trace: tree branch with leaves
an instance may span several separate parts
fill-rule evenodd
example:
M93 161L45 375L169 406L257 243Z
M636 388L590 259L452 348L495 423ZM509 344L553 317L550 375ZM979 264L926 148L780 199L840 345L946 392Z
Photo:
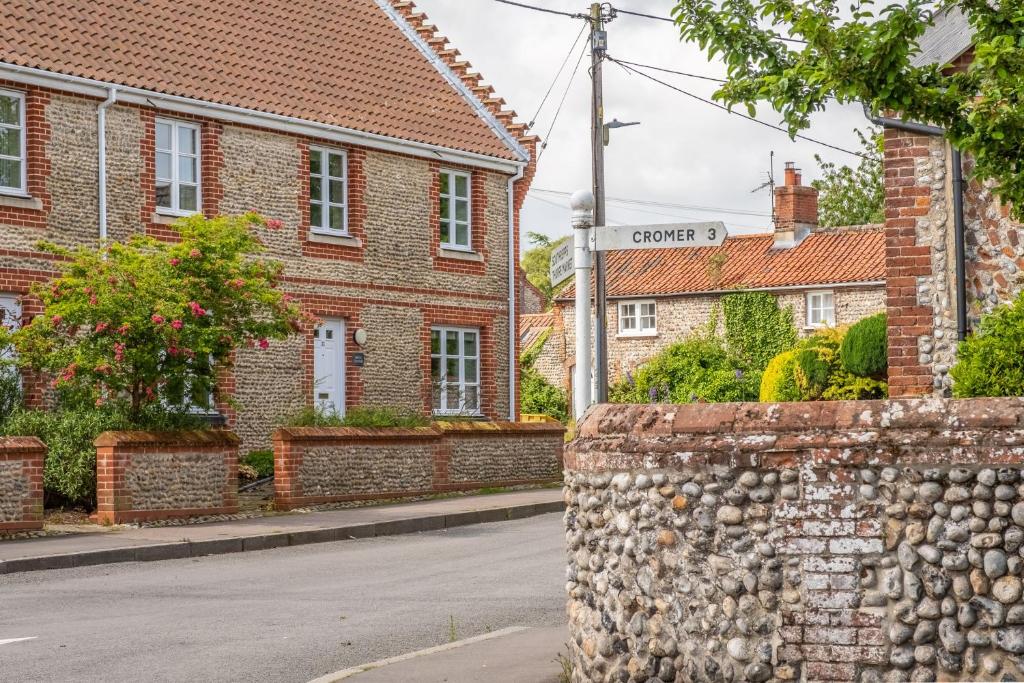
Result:
M965 69L949 69L947 64L914 65L913 57L920 52L919 40L933 23L938 4L930 0L909 0L902 4L875 5L869 0L853 0L848 11L834 0L680 0L672 11L684 39L697 42L711 57L721 57L728 70L728 80L714 95L727 106L745 105L752 115L758 102L769 103L781 116L791 135L809 127L811 116L832 101L866 104L873 112L896 111L900 116L942 127L949 141L974 158L977 178L994 181L996 193L1012 205L1016 219L1024 216L1024 3L959 0L953 4L963 11L974 34L974 59Z

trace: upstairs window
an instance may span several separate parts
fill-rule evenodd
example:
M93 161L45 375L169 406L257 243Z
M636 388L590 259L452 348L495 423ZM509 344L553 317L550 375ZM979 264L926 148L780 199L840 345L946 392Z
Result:
M344 152L319 148L310 148L309 154L310 166L310 229L315 233L344 236L348 234L347 215L347 158Z
M652 336L657 334L657 324L656 301L631 301L619 303L619 334L623 336Z
M200 129L198 125L173 120L157 119L155 125L156 141L156 206L160 212L175 215L191 215L198 212L201 203L200 152Z
M471 179L468 173L442 169L440 173L440 242L442 248L466 251L471 251Z
M440 415L465 414L475 415L480 413L479 375L480 345L479 330L455 328L438 327L431 330L431 376L433 388L433 412Z
M807 326L812 328L829 326L834 327L836 322L835 318L834 301L834 294L830 291L820 291L807 293Z
M25 99L23 93L0 90L0 193L9 194L27 194L26 167L27 158L25 132Z

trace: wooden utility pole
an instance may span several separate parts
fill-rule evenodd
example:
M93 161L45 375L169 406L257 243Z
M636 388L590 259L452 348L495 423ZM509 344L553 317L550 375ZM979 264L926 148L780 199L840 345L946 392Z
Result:
M592 153L593 161L592 174L594 203L593 222L594 226L605 226L604 151L604 124L602 64L607 48L607 34L604 27L602 3L595 2L591 4L592 100ZM604 252L598 252L595 257L594 271L595 277L594 297L595 301L594 362L595 402L604 403L608 400L607 304L606 279L606 261Z

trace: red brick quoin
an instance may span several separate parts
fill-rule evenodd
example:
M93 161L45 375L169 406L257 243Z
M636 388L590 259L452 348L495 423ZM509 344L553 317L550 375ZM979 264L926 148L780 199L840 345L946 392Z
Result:
M46 446L36 437L0 437L0 532L39 530L43 528L43 469Z
M105 432L96 439L97 459L97 518L102 523L140 522L160 519L236 513L238 509L238 437L230 431L211 431L158 433L144 432Z

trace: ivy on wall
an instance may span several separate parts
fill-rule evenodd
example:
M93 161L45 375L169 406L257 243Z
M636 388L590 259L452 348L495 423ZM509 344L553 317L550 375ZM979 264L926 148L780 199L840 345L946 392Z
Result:
M793 319L792 305L780 308L774 295L764 292L739 292L722 297L726 343L729 350L759 372L763 371L774 356L794 347L797 341L798 335Z

